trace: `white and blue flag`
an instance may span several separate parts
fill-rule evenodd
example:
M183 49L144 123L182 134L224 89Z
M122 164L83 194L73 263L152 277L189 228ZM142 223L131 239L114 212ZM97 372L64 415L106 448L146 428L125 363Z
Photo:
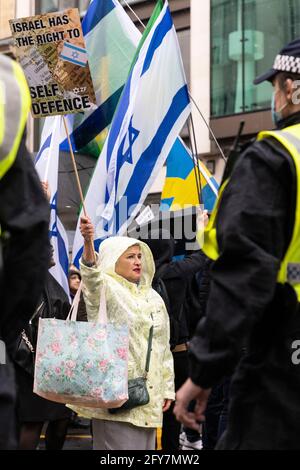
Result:
M74 45L66 41L65 40L62 51L60 55L60 58L64 60L79 66L84 67L86 66L88 60L87 53L86 49Z
M54 251L53 255L55 264L49 271L66 292L69 298L68 269L69 262L68 255L68 239L64 228L58 216L57 211L58 172L59 162L59 148L62 123L62 117L60 116L46 118L47 124L43 130L40 149L36 157L35 166L41 181L48 181L50 193L51 193L50 206L51 210L49 232L50 242Z
M88 110L83 113L67 115L67 122L73 149L77 151L84 148L84 152L98 158L107 134L107 128L111 123L115 109L119 100L132 63L141 34L117 0L92 0L82 22L83 32L96 99L97 109ZM69 151L68 144L64 134L61 150Z
M140 209L151 187L158 175L179 133L190 113L190 104L185 75L176 33L167 1L141 48L127 81L100 157L97 163L85 200L86 209L95 227L96 249L104 238L111 235L123 235L125 231ZM77 265L82 252L83 243L78 224L73 247L73 258Z

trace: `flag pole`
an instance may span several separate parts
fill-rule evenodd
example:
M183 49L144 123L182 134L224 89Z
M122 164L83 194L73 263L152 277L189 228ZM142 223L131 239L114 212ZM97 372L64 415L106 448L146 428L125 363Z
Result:
M45 172L43 180L45 182L47 182L48 178L49 168L50 168L51 156L54 143L54 135L56 131L56 127L58 126L58 120L60 116L55 116L54 119L50 145L48 155Z
M202 204L201 189L201 176L198 163L198 156L196 140L193 121L192 114L190 114L190 116L188 120L188 130L190 143L193 162L194 166L195 177L196 187L200 206Z
M132 13L144 29L146 29L146 26L145 25L139 17L131 7L126 0L123 0L123 2Z
M227 159L224 154L223 150L222 150L218 141L211 127L205 118L199 107L194 99L190 93L189 94L190 98L192 101L196 109L200 115L205 124L217 147L223 160L224 160L226 164L227 160Z
M66 120L64 115L63 117L63 121L68 142L70 151L71 158L75 175L80 198L84 213L85 217L87 217L87 214L85 206L83 194L81 185L77 168L73 150L68 130Z
M85 217L88 217L84 201L83 193L80 181L77 167L75 159L71 141L66 121L65 116L63 116L63 121L67 138L69 146L72 163L76 178L77 185L83 210ZM91 245L93 248L93 253L94 261L96 264L96 260L93 241L91 239Z
M202 203L202 189L201 178L201 174L199 166L198 150L196 137L195 130L194 122L192 113L191 112L190 118L192 130L192 134L194 143L195 155L196 161L196 165L198 178L200 193L199 192L201 201L200 203Z

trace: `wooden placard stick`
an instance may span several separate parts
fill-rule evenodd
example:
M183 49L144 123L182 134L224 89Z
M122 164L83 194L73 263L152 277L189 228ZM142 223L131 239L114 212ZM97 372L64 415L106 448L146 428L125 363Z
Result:
M77 168L73 150L71 141L66 121L65 116L63 116L63 121L68 142L70 151L71 158L73 165L73 167L75 174L77 185L83 210L85 217L88 217L87 212L85 206L82 188L81 185ZM93 257L96 265L96 258L95 254L93 241L92 240L90 241L93 253Z

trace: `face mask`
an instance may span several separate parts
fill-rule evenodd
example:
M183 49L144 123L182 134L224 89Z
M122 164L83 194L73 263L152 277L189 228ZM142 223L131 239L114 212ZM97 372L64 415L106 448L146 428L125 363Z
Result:
M286 103L277 111L276 112L275 103L275 98L276 94L278 91L274 92L273 92L272 98L271 109L272 116L272 120L275 126L278 127L279 122L283 119L282 112L286 107L287 107L288 103Z

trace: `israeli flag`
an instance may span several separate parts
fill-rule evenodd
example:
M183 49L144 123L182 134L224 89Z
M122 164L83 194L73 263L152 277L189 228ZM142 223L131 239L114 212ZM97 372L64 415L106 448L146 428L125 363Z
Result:
M56 116L54 117L47 117L46 124L43 129L41 140L41 146L35 161L35 166L41 181L48 181L51 197L50 204L51 210L49 232L50 242L53 248L55 265L49 271L66 292L69 298L68 269L69 262L68 257L68 240L67 235L57 213L58 170L59 164L59 151L60 137L62 133L62 116Z
M84 67L86 66L88 60L87 53L86 49L74 45L68 42L64 42L63 48L60 57L62 59L79 66Z
M174 143L190 112L190 104L186 80L176 33L167 1L139 51L138 56L127 81L102 152L95 169L85 201L87 211L95 227L96 240L95 245L96 250L104 238L111 235L122 235L139 211L151 187L158 175ZM74 239L73 256L74 262L78 263L82 252L83 240L79 231L79 222Z

